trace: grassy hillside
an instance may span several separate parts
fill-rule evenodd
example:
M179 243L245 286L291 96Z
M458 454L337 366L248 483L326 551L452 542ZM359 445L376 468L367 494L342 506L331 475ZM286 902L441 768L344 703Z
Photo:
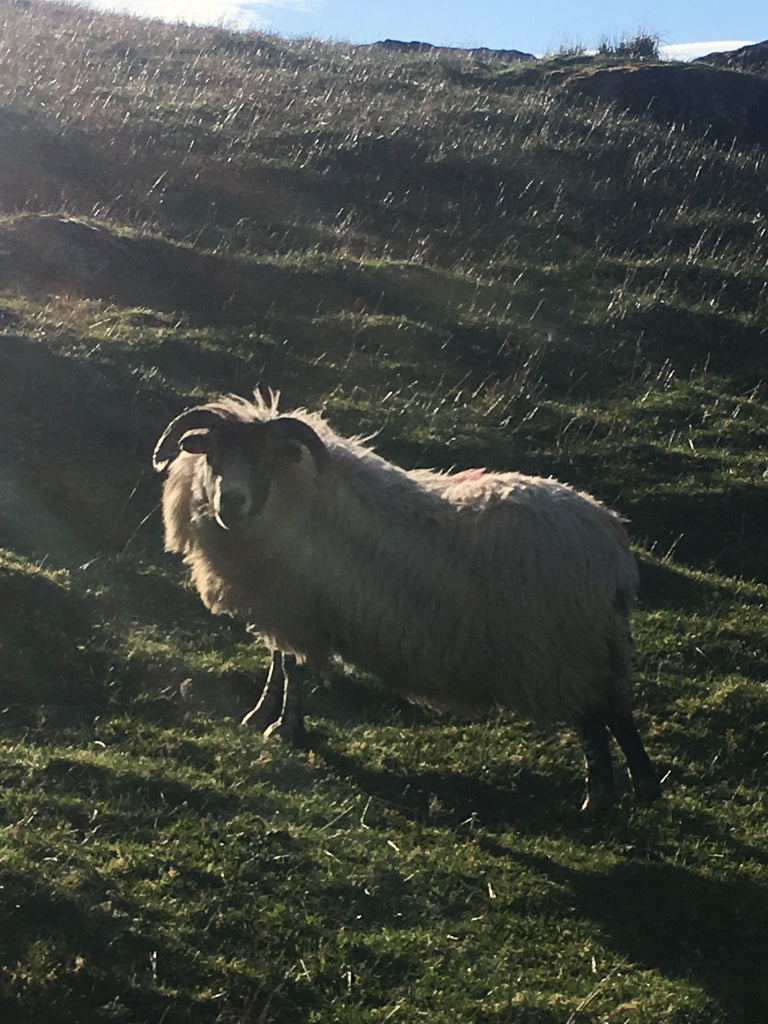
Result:
M445 1021L551 1024L749 1024L766 1018L768 703L768 409L765 380L768 315L768 156L754 126L765 124L763 50L682 69L607 54L518 61L490 52L411 52L172 26L36 2L0 2L0 810L0 1012L20 1024ZM264 676L267 654L239 623L210 619L163 548L150 450L168 419L191 401L225 390L246 394L259 382L282 390L285 404L321 407L342 432L377 433L377 449L406 466L520 468L582 485L629 516L644 589L636 614L638 716L650 750L667 775L664 801L645 810L626 801L597 825L581 820L579 745L571 730L548 734L505 715L474 724L407 707L370 681L342 671L309 691L309 751L267 744L237 727Z

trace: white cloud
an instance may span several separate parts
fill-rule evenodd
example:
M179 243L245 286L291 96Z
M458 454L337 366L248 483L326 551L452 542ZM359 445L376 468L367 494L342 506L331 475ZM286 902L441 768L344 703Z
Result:
M663 59L687 61L716 52L723 52L740 48L749 45L753 45L753 41L735 40L725 40L727 41L697 42L662 45L659 50Z
M243 29L268 29L270 25L270 10L280 7L304 11L311 9L319 0L91 0L91 5L100 9L132 14L148 18L157 18L169 22L182 21L187 23L203 25L224 25L228 27Z

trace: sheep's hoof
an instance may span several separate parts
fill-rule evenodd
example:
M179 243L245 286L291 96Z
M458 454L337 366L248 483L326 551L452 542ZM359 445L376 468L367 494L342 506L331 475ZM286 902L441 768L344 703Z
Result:
M581 812L591 818L596 818L601 816L615 803L616 795L614 791L605 789L588 789L581 807Z
M635 797L638 802L645 804L649 804L662 797L662 791L660 782L655 773L650 773L637 780L633 780L634 786Z
M302 718L286 718L282 716L265 728L263 732L263 739L268 740L275 738L299 746L306 742L307 735Z
M241 725L253 729L264 732L271 724L276 724L274 718L274 712L257 705L241 719Z

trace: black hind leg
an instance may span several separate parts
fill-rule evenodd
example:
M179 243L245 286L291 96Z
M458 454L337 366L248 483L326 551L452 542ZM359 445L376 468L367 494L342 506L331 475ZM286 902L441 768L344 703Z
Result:
M612 760L610 750L610 736L605 716L600 712L588 712L581 716L577 723L586 762L586 791L581 810L594 816L603 813L616 799Z
M658 776L644 746L631 712L627 710L623 712L613 712L606 716L609 728L623 752L627 762L637 800L644 803L650 803L661 796L661 788Z

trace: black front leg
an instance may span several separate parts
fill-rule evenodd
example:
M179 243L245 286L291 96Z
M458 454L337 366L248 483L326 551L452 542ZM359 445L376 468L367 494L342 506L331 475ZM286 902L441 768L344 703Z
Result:
M616 797L613 767L610 749L610 736L604 715L599 712L588 712L581 716L577 723L586 763L587 772L585 797L581 809L586 813L597 816L612 805Z
M243 717L241 724L263 731L269 728L279 719L285 698L286 680L284 669L284 656L282 651L274 650L272 656L272 660L265 685L260 698L255 707Z
M275 736L293 743L303 744L306 738L303 716L302 687L307 672L305 664L299 664L294 655L284 654L282 658L282 668L284 680L281 709L279 715L264 731L264 739Z

